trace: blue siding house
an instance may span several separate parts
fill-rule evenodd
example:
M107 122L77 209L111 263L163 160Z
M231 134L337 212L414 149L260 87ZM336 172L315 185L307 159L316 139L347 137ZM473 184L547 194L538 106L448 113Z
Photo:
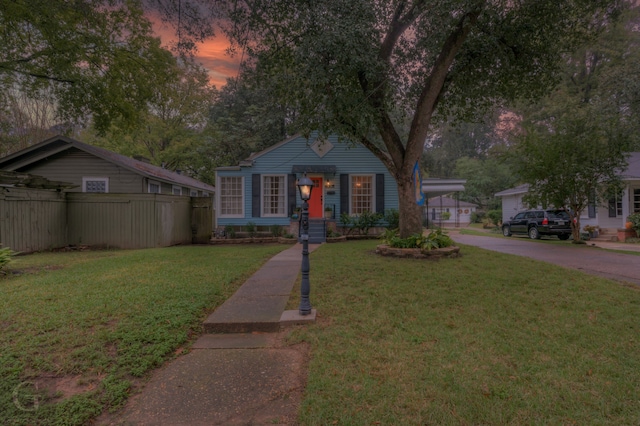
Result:
M390 209L398 209L398 196L396 183L382 162L362 145L339 142L336 135L322 140L314 134L310 138L294 136L247 158L234 167L221 167L216 169L216 213L218 227L247 225L250 221L258 226L278 225L286 227L298 222L290 218L302 204L296 184L298 179L305 174L315 183L309 206L309 216L312 221L336 221L344 211L352 216L366 211L383 213Z

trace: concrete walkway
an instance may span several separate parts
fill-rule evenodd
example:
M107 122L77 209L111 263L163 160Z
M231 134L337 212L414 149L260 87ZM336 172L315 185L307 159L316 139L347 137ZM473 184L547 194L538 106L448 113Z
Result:
M297 244L275 256L243 284L235 294L213 312L204 323L205 333L197 340L188 354L181 356L155 373L140 394L131 398L125 408L115 415L108 415L98 420L98 424L195 426L206 425L294 424L306 381L306 347L284 345L281 329L286 326L314 322L316 313L302 317L297 312L284 310L300 271L302 256L302 246ZM309 245L310 252L319 246Z

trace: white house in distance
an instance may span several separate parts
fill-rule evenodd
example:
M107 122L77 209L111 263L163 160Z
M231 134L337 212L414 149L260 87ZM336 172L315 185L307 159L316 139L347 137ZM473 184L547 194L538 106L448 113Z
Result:
M624 183L624 189L622 195L608 200L602 200L598 203L591 205L581 213L580 221L582 226L589 225L598 226L602 229L615 230L624 228L627 218L631 213L640 212L640 152L632 152L628 159L628 166L620 175ZM494 194L502 199L502 213L503 221L508 220L518 212L529 208L522 200L524 195L528 192L529 186L525 184L520 186L502 191Z

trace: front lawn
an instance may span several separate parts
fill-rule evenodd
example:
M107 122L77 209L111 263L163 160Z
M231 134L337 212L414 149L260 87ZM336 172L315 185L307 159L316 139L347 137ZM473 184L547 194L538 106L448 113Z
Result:
M640 292L633 287L529 259L463 246L461 258L434 261L384 258L373 253L377 240L324 245L311 254L311 302L318 311L318 323L295 329L289 342L307 341L311 346L308 383L299 419L302 425L359 424L636 424L640 416L640 340L639 336ZM152 250L45 254L21 257L13 267L25 273L0 278L0 418L6 424L85 424L104 409L121 407L133 383L181 351L201 328L202 320L268 258L286 246L244 247L180 247ZM299 293L293 292L290 307L297 307Z
M296 330L291 340L310 342L312 349L308 383L299 420L304 425L424 424L445 425L559 424L568 425L599 424L638 424L640 385L640 293L637 287L626 287L612 281L520 257L463 246L461 258L432 261L384 258L374 254L375 241L322 246L311 255L311 302L318 311L318 324ZM297 295L293 295L290 306L297 306Z
M199 332L206 314L223 302L267 259L287 246L212 247L192 246L145 250L39 254L18 257L4 277L0 277L0 417L2 424L17 425L83 425L105 409L116 409L124 403L134 382L176 354Z

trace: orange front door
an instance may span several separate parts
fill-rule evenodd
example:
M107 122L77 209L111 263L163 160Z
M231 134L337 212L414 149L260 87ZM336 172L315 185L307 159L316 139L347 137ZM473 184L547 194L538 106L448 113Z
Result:
M319 218L323 217L323 177L310 177L314 184L314 185L309 202L309 218Z

